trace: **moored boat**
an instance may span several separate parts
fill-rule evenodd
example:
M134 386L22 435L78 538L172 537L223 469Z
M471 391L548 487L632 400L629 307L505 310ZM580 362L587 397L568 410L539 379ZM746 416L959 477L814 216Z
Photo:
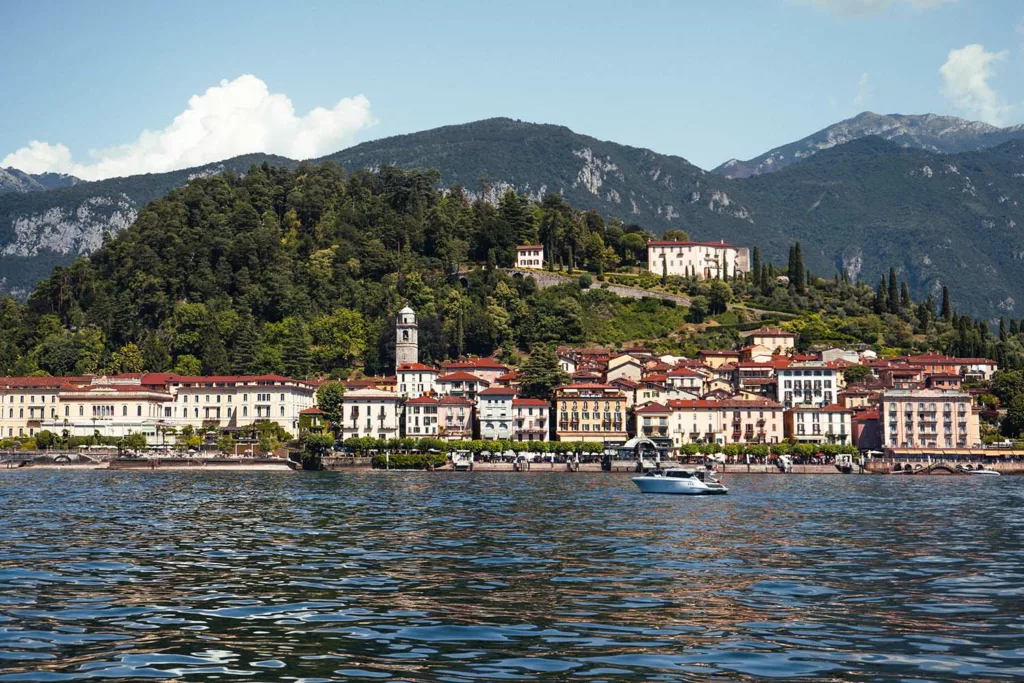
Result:
M714 471L703 469L691 469L674 468L651 472L631 479L643 493L655 493L685 495L719 495L728 493L729 489L714 477Z

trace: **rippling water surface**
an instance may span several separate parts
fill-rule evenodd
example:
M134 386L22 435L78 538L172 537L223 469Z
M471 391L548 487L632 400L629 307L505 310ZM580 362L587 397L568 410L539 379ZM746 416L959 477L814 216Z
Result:
M0 681L93 679L490 681L497 680L616 681L699 681L800 677L806 680L1024 680L1024 479L1008 477L731 476L732 495L712 498L641 496L626 476L581 474L65 472L0 471Z

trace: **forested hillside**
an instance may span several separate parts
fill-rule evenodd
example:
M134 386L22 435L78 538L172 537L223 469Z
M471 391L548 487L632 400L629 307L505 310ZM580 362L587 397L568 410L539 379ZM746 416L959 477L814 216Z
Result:
M786 326L801 332L802 344L866 343L884 352L939 350L965 355L993 355L1006 365L1022 364L1021 325L1012 318L998 340L985 324L954 313L949 296L914 303L906 282L893 270L877 288L813 274L799 247L791 247L785 270L766 263L755 248L756 272L746 279L706 282L647 274L641 263L649 235L637 226L603 220L596 211L579 211L552 193L538 204L507 190L496 204L470 200L460 188L438 192L436 174L387 168L348 175L331 163L288 170L264 165L251 167L243 177L232 173L200 178L143 208L136 223L93 254L43 280L25 303L0 298L0 374L172 371L189 374L266 373L343 376L358 368L369 374L393 373L394 315L407 303L418 312L422 361L433 362L462 355L499 353L509 362L540 344L597 342L611 345L643 339L659 350L694 355L699 348L735 346L740 330L780 316ZM508 276L498 267L511 264L516 243L544 242L562 273L574 275L566 284L539 290L533 279ZM603 288L611 280L690 297L689 309L654 299L621 299ZM789 287L776 283L780 272L791 276Z

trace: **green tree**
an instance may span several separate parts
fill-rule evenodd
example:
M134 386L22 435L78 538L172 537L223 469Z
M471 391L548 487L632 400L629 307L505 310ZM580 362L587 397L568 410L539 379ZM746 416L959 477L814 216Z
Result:
M708 299L709 310L712 315L718 315L725 312L733 298L733 291L730 285L723 281L713 281L710 285Z
M1019 438L1024 430L1024 393L1018 393L1011 401L1000 426L1000 432L1005 436L1009 438Z
M145 363L141 349L134 342L129 342L112 354L110 365L110 369L113 374L126 373L139 373L143 371Z
M755 286L761 286L761 268L762 266L759 248L756 245L753 249L751 270L752 282Z
M173 372L185 376L197 376L201 374L202 370L202 365L199 359L191 355L185 354L177 357Z
M944 321L948 321L952 318L952 313L950 297L948 286L943 285L942 289L941 310L940 316Z
M343 398L345 391L345 385L341 382L333 382L322 383L316 391L316 403L318 408L323 411L335 430L339 428L342 423L343 417Z
M887 307L889 312L895 314L900 313L900 309L899 286L894 267L890 267L889 273L887 297Z
M551 400L554 388L568 383L570 379L569 375L561 369L554 348L548 345L536 345L531 350L531 354L522 367L522 376L520 390L521 395L525 397Z
M845 368L843 372L844 379L847 384L856 384L873 375L871 368L865 365L853 365Z
M669 229L664 232L663 239L667 241L688 242L690 238L687 232L681 229Z

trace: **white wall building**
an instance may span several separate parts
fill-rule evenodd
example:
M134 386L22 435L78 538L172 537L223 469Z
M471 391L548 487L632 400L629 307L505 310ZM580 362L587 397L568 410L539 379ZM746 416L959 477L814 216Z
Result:
M541 399L525 398L514 398L512 402L513 412L513 439L517 441L550 441L550 422L551 404Z
M683 276L694 275L699 279L705 280L719 278L724 271L730 278L740 273L746 273L749 269L749 250L720 242L649 241L647 245L648 251L648 267L651 272L658 275Z
M785 414L785 435L801 443L831 444L848 445L852 443L852 421L853 411L836 404L821 407L799 406L787 410Z
M404 364L413 364L418 363L418 327L415 313L410 307L406 306L399 312L396 324L396 368Z
M477 419L480 426L480 439L512 439L513 409L513 401L516 395L516 389L507 387L491 387L477 393Z
M438 437L438 410L439 400L428 396L422 396L417 398L412 398L405 402L404 411L404 436L413 437Z
M517 255L516 268L527 268L538 269L543 268L544 262L544 250L543 245L537 244L532 245L520 245L516 247Z
M396 369L397 385L397 393L401 396L407 398L417 398L426 394L436 393L436 381L440 372L435 368L418 363L404 363L398 365Z
M390 392L368 388L347 392L344 396L342 404L343 416L341 426L342 438L370 436L376 438L388 439L399 437L399 405L402 399Z
M778 397L787 409L798 405L823 406L835 403L839 387L837 383L837 370L823 363L796 363L786 367L777 369L777 387Z

